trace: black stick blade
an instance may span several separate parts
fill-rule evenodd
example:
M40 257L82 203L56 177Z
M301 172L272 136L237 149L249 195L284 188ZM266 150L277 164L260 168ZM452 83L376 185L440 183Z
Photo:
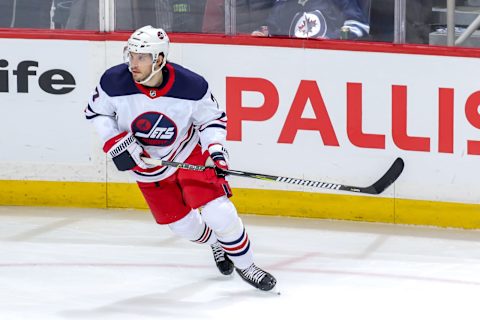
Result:
M392 165L382 177L372 185L366 188L365 188L364 192L372 194L380 194L393 183L394 183L403 171L404 167L404 163L403 159L399 157L394 161Z

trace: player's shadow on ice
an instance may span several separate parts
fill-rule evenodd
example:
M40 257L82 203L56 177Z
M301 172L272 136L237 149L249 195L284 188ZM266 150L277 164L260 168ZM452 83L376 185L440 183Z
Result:
M151 316L161 318L170 317L178 319L191 318L200 319L198 318L211 319L217 309L226 308L231 305L236 304L243 299L275 298L279 296L260 291L243 282L239 277L233 276L220 277L220 276L207 278L170 289L163 292L150 293L143 295L139 295L116 301L106 305L87 310L67 310L60 312L60 316L68 318L91 319L103 318L119 316L123 320L129 314L133 320ZM231 284L226 290L223 283L230 282ZM122 293L127 297L127 292Z

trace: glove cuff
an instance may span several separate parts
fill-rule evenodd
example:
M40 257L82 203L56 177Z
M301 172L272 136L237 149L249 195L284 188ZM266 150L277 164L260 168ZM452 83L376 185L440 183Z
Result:
M145 169L147 168L143 162L140 157L143 151L142 147L137 143L135 138L132 133L125 131L113 137L106 142L103 149L111 159L112 159L118 170L123 171L131 170L139 167Z
M109 153L116 145L116 144L127 136L129 135L133 138L134 138L130 132L126 131L125 131L111 138L104 143L103 150L105 153ZM131 138L126 138L129 139Z
M223 156L227 161L229 156L228 152L224 146L218 143L214 143L216 144L210 144L208 147L208 151L213 160L215 160L213 156L214 155L219 154Z

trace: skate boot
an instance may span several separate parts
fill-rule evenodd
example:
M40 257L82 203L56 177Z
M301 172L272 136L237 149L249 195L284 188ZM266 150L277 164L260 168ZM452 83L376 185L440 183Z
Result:
M264 291L268 291L274 288L276 284L276 279L272 275L256 266L257 265L253 264L251 266L243 270L236 268L237 273L241 276L241 278L253 286L259 289Z
M233 273L234 266L233 262L229 259L225 252L219 243L220 242L215 242L215 243L211 245L211 246L213 253L215 262L220 272L225 275L229 275Z

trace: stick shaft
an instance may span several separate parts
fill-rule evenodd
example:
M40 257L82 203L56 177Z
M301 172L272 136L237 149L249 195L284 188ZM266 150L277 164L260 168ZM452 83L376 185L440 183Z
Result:
M399 177L402 172L405 164L401 158L397 158L383 176L370 186L366 187L360 187L328 182L308 180L281 176L268 175L237 170L223 170L225 174L263 180L281 182L304 186L322 188L332 190L338 190L358 193L373 194L379 194L392 184ZM188 170L203 171L210 167L199 165L194 165L186 163L168 161L150 158L142 157L142 160L148 164L160 166L169 166Z

